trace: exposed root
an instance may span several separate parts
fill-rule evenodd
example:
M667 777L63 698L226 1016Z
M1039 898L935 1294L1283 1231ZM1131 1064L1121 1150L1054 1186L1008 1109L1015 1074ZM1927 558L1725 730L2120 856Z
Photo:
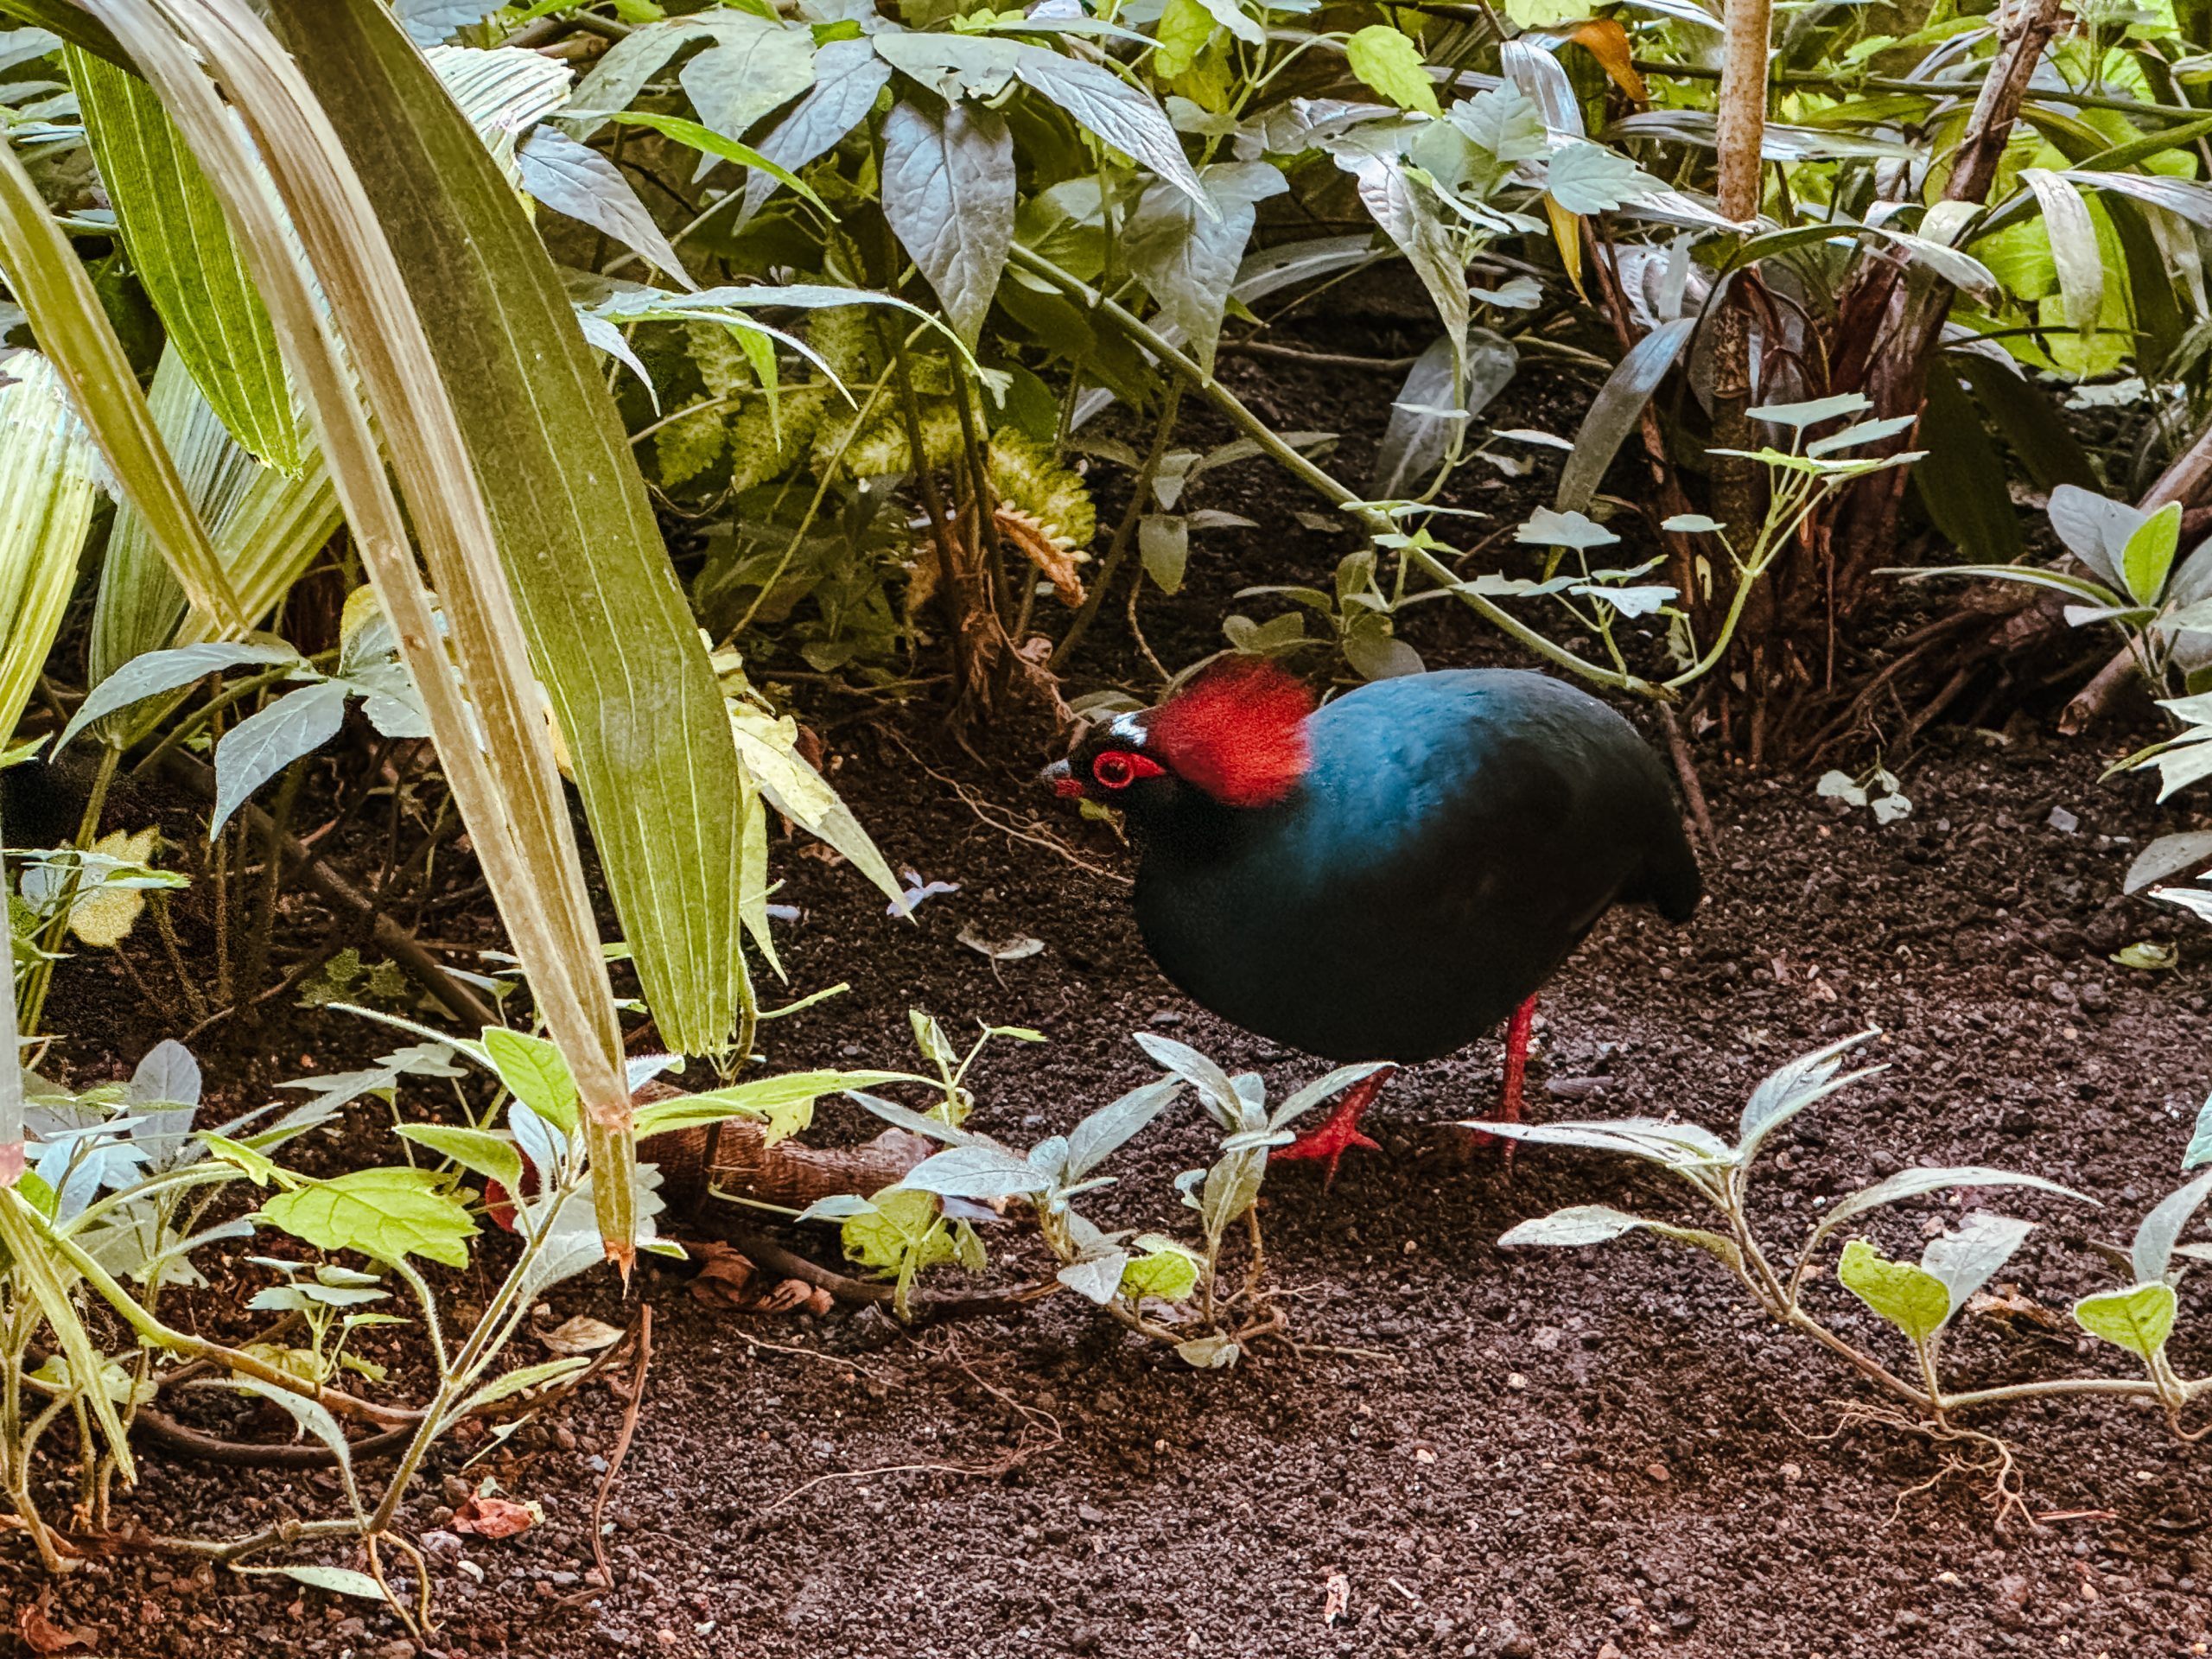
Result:
M1899 1519L1909 1501L1956 1478L1971 1484L1986 1482L1996 1530L2004 1535L2014 1521L2031 1527L2035 1522L2012 1447L1999 1436L1953 1423L1936 1423L1912 1417L1887 1406L1858 1402L1834 1402L1840 1414L1836 1427L1827 1434L1808 1438L1834 1440L1858 1428L1876 1425L1923 1440L1940 1452L1943 1461L1932 1475L1899 1492L1891 1520Z

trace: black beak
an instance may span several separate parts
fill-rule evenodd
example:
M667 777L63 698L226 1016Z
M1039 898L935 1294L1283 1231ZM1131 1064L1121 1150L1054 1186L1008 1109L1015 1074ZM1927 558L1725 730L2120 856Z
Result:
M1039 779L1052 790L1056 796L1066 798L1080 798L1084 792L1082 785L1074 776L1069 761L1064 759L1054 762L1042 770Z

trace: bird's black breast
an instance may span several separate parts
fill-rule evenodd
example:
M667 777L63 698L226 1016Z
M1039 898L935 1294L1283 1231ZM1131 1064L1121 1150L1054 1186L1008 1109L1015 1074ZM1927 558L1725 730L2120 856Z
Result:
M1537 673L1466 670L1377 682L1325 706L1308 723L1313 765L1296 791L1279 804L1150 829L1136 886L1136 912L1147 945L1164 972L1196 1001L1262 1036L1334 1059L1424 1059L1452 1052L1489 1030L1541 986L1614 901L1649 898L1669 914L1686 916L1697 899L1697 874L1663 770L1630 726L1597 700Z

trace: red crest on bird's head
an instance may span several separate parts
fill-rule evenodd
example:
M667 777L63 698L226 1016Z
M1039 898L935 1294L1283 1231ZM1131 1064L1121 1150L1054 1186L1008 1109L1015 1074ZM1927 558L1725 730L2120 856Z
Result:
M1228 805L1250 808L1272 804L1288 793L1309 768L1311 757L1304 723L1316 706L1312 692L1303 683L1265 658L1231 657L1206 670L1184 690L1144 716L1147 746L1184 780Z

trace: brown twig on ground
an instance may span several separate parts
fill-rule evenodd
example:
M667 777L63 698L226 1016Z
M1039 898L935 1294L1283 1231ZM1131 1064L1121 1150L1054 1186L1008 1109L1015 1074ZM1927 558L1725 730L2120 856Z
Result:
M1691 753L1673 709L1662 703L1659 710L1672 757L1693 821L1708 856L1718 856L1719 848L1717 835Z
M1058 839L1048 835L1025 830L1003 818L996 817L957 780L929 766L905 740L887 728L880 728L886 736L905 752L926 775L948 788L982 823L1016 841L1043 849L1090 874L1128 887L1133 879L1086 861Z
M229 1440L184 1426L157 1408L142 1405L133 1421L132 1428L159 1446L204 1463L241 1468L312 1469L334 1466L338 1459L332 1449L320 1443L256 1443ZM398 1452L417 1430L411 1423L373 1434L349 1445L349 1455L353 1460Z
M591 1535L594 1554L601 1588L612 1590L614 1583L603 1542L604 1510L608 1497L620 1476L638 1427L651 1364L652 1308L649 1303L640 1303L632 1331L635 1357L632 1376L620 1434L593 1504Z

